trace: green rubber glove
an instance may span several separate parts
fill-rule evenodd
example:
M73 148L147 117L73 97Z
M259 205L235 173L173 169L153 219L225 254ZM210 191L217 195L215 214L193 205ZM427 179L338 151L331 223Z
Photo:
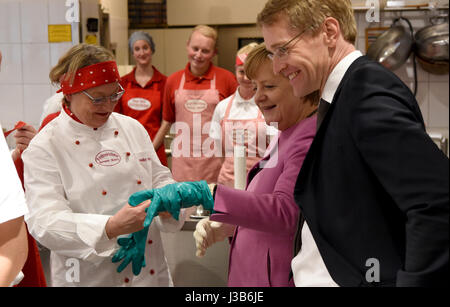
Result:
M208 184L203 179L202 181L188 182L181 182L167 185L161 188L141 191L135 193L130 196L128 203L132 206L136 206L146 200L150 199L151 203L147 210L147 215L144 223L144 227L147 227L158 213L167 211L178 221L180 210L182 208L187 208L196 205L202 205L207 210L213 211L214 202Z
M131 261L132 263L132 271L135 276L139 275L141 271L142 267L146 267L145 258L145 249L149 226L147 226L141 230L131 234L127 237L119 238L118 243L121 247L115 254L112 259L112 262L115 263L123 260L121 264L117 267L117 272L121 272L126 268Z

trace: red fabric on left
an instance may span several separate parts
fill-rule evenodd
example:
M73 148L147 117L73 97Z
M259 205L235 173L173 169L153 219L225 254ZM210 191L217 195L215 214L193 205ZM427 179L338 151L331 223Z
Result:
M46 287L46 281L45 277L37 244L33 237L29 233L27 227L28 247L28 256L25 264L22 270L24 276L23 280L15 287ZM18 174L23 186L24 182L23 174L24 168L22 160L20 156L14 163Z
M15 131L16 130L21 129L27 124L24 122L20 121L16 123L15 127L11 130L5 132L4 135L5 138L11 133Z

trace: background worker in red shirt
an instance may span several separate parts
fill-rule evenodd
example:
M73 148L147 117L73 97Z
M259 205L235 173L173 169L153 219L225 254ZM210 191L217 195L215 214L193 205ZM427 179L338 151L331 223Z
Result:
M167 166L167 158L165 153L164 140L165 134L171 125L165 121L165 127L161 127L163 105L162 104L162 98L167 77L158 71L152 64L152 57L155 51L155 45L153 39L148 33L141 31L137 31L132 34L129 40L129 46L136 63L135 68L128 74L122 77L121 85L125 89L125 93L115 108L116 112L132 117L139 121L146 129L153 143L156 152L162 164Z
M217 38L217 31L209 26L199 25L194 28L189 38L186 46L188 58L188 63L185 68L169 76L166 85L164 97L163 120L175 124L172 130L176 135L172 145L172 168L173 178L177 181L192 181L205 180L209 183L216 183L222 162L221 151L217 150L218 156L214 155L214 140L209 137L210 123L216 106L220 101L234 93L238 85L235 76L227 70L213 65L211 61L217 52L216 44Z

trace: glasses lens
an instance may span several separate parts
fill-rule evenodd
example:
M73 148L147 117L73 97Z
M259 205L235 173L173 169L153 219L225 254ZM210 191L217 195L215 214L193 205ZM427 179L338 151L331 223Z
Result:
M101 104L106 103L108 98L106 97L98 97L100 98L95 98L92 100L94 104Z
M276 56L279 58L281 58L285 56L287 52L287 50L285 48L281 47L282 48L278 48L276 51Z
M124 92L125 91L120 91L122 92L119 92L111 96L110 99L112 102L116 102L117 101L123 96Z
M93 104L96 105L107 103L109 101L113 102L117 102L123 95L125 91L124 90L120 84L119 83L120 91L110 96L106 97L101 97L95 98L89 95L87 92L83 91L83 93L87 95L92 101Z

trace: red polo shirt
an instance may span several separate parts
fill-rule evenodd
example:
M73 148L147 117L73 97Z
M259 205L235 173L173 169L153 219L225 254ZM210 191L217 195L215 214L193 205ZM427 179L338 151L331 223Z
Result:
M163 102L163 119L172 123L176 121L175 116L175 103L174 99L175 95L175 91L179 88L182 76L186 73L184 89L195 90L200 90L209 89L211 81L216 75L216 87L219 92L220 101L234 93L238 85L235 75L229 71L211 64L207 72L203 76L199 77L194 76L190 71L190 63L188 63L184 69L176 72L168 77L164 93Z
M143 88L136 80L135 75L136 67L128 74L121 78L121 84L125 91L123 96L116 106L114 111L131 117L139 121L146 129L152 140L153 140L161 126L163 107L162 100L167 77L161 73L153 66L154 72L151 81L150 79ZM163 145L156 151L162 163L162 164L167 166L167 159L165 154L165 150Z

